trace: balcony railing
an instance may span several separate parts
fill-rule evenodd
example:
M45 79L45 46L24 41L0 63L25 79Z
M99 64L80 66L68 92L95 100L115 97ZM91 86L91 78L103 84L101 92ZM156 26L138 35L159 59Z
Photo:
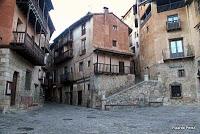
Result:
M38 2L35 0L17 0L16 3L20 5L19 6L25 7L24 6L25 3L28 7L30 4L31 10L34 14L39 20L38 20L42 26L45 30L46 31L47 31L47 27L48 25L47 20L43 14L43 12L39 5L38 6Z
M73 81L73 73L67 73L60 75L60 80L61 84L64 84L69 83Z
M57 45L55 45L54 49L57 50L63 48L64 46L71 45L72 47L73 40L71 39L66 39L68 40L64 40L60 41Z
M184 48L184 52L171 53L171 51L167 49L162 50L163 61L173 60L184 59L193 59L195 55L194 56L194 52L191 46L186 46L188 47Z
M54 63L57 64L58 64L66 60L73 58L73 49L70 49L62 53L58 54L59 55L55 57L55 59Z
M133 74L132 70L130 66L125 66L121 67L118 65L114 65L99 63L95 63L94 66L94 73L99 74Z
M171 31L180 30L181 28L181 21L179 20L175 21L167 21L166 23L166 27L168 32Z
M157 7L157 11L158 13L166 11L175 9L180 8L185 6L185 0L182 0L175 2L163 5L158 5Z
M44 65L44 60L45 54L35 42L27 33L23 32L13 32L14 38L13 42L11 42L11 49L15 50L17 52L26 59L30 61L33 65Z

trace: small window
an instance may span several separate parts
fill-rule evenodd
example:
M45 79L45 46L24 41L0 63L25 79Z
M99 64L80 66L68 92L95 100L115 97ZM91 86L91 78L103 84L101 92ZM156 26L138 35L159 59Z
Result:
M116 31L117 30L117 26L115 25L113 25L113 31Z
M171 98L178 98L182 97L181 85L171 85Z
M68 70L68 67L66 65L64 68L64 74L67 74Z
M88 88L88 92L90 89L90 84L88 84L87 86Z
M31 82L32 72L29 70L26 71L25 84L25 90L30 90L31 84Z
M90 67L91 61L89 59L88 63L88 67Z
M114 40L112 42L113 47L116 47L117 46L117 42L118 41Z
M138 28L138 19L135 19L135 28Z
M84 24L86 23L82 24L81 29L82 27L82 35L85 35L86 31L86 24Z
M139 48L139 44L140 43L136 42L136 47Z
M85 50L86 48L86 38L85 38L81 40L81 50Z
M167 20L169 23L178 22L179 19L178 14L174 14L176 15L171 15L167 17Z
M80 62L79 65L79 72L82 72L83 70L83 62Z
M135 53L135 47L136 46L132 47L132 52Z
M180 69L179 71L178 69L178 77L185 77L185 70L184 69Z
M146 28L147 34L149 31L149 26L147 26Z

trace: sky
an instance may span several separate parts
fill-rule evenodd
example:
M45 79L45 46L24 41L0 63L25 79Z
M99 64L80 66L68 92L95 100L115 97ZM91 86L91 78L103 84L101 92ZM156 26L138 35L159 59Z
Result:
M112 12L120 18L126 13L133 4L133 1L135 0L52 0L52 1L54 8L55 9L50 11L50 15L55 26L56 30L52 36L51 41L52 42L54 38L55 38L61 33L68 27L76 21L78 20L89 12L95 13L99 12L103 12L103 8L104 6L108 7L110 12Z

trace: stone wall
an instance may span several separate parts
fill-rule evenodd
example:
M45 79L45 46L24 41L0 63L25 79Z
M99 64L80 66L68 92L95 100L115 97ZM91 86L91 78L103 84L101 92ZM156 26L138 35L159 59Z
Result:
M165 96L167 100L166 99L166 104L180 104L193 103L197 102L197 92L199 88L198 86L199 84L197 73L195 60L191 59L184 59L180 60L170 60L163 63L157 64L148 68L150 69L147 71L151 80L153 80L151 79L157 80L159 75L162 80L162 82L164 86L166 89ZM182 96L181 98L177 98L175 99L171 97L171 89L170 84L174 84L172 83L180 83L182 87ZM185 75L183 77L179 77L178 75L178 71L183 69L185 71Z
M0 98L1 102L5 102L4 103L0 105L1 110L4 107L9 107L10 105L10 96L6 95L5 96L6 88L6 82L9 81L13 82L13 76L14 72L18 72L17 84L16 91L16 100L15 98L16 106L18 107L23 106L23 107L28 105L31 103L41 103L42 101L41 90L40 82L38 79L39 69L41 69L42 68L38 66L34 66L22 57L17 54L13 51L9 49L0 49L0 75ZM32 73L31 82L31 88L30 90L26 90L25 87L25 80L26 72L27 68L29 71L30 69ZM27 97L30 97L28 100ZM27 100L27 102L25 101L22 100ZM36 87L37 84L37 89Z
M101 104L101 99L102 95L108 96L117 92L124 89L126 85L130 85L130 84L134 85L135 81L135 76L130 74L131 75L94 75L92 78L91 82L92 90L94 90L93 95L93 107L102 105Z
M144 81L135 85L129 87L122 91L110 96L106 98L106 105L111 106L141 106L150 105L148 104L152 102L157 103L155 102L161 103L163 102L165 89L163 87L161 83L157 81L152 81L153 80L149 81Z

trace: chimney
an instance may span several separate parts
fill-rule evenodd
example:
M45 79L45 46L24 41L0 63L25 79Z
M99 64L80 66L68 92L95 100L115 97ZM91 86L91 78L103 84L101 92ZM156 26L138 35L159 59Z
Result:
M103 7L104 11L105 14L109 13L109 8L107 7Z

